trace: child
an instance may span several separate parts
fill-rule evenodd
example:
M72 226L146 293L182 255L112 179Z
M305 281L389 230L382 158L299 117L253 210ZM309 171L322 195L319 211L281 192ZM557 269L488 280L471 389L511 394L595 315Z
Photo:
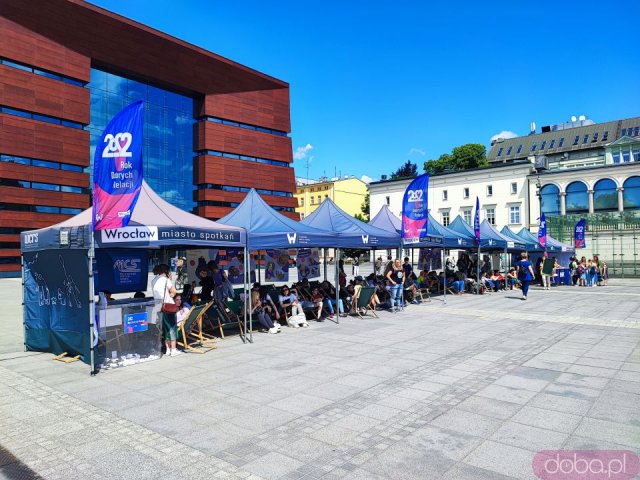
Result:
M507 283L508 285L510 290L514 290L513 289L518 287L520 282L518 280L515 268L512 268L508 271L507 276Z

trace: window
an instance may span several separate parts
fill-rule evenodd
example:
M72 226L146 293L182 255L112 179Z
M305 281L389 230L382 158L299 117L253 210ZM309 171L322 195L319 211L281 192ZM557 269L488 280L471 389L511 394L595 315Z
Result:
M37 68L2 58L0 60L0 64L2 64L14 68L34 73L38 75L57 80L77 86L83 86L86 84L79 80L39 69Z
M609 133L608 131L604 131L603 136L601 140L602 141L607 141L608 139L608 133Z
M639 126L635 126L637 127L634 127L634 131L633 136L639 136L640 132L640 128Z
M77 129L84 129L84 127L81 123L64 120L56 117L34 113L22 110L6 107L0 106L0 113L3 113L7 114L40 121L53 124L60 125L64 124L64 126L71 127Z
M441 215L441 222L444 227L448 226L450 222L450 215L448 211L444 211Z
M613 153L612 155L613 163L615 164L619 164L620 162L620 154L618 153Z
M634 150L633 152L633 156L632 161L638 162L639 160L640 162L640 150Z
M386 203L386 205L390 205L390 197L388 196L385 197Z
M545 140L541 143L540 150L544 150L546 146L547 141Z
M522 144L520 144L517 149L517 152L515 153L520 154L522 150Z
M564 137L561 137L558 144L558 148L559 148L563 147L564 143Z
M472 215L472 211L469 209L464 209L462 212L462 216L464 221L468 224L471 225L472 219L471 221Z
M469 187L464 187L463 190L463 198L468 199L470 195Z
M303 207L304 207L304 198L301 198L300 201L300 206Z
M509 154L510 156L513 148L513 146L509 146L506 153L507 157Z
M589 213L589 195L587 191L587 186L583 182L577 181L570 184L566 187L566 214L581 213Z
M555 139L550 140L549 149L553 149L555 145Z
M495 221L495 208L487 208L486 211L486 218L487 220L490 224L495 226L496 222Z
M576 135L574 139L573 146L578 145L579 141L579 135Z
M599 134L600 133L596 132L593 135L592 139L592 143L597 142Z
M520 220L520 206L510 206L509 209L509 223L513 225L518 225L521 223Z
M583 142L581 143L585 144L588 143L589 135L590 134L585 134L583 138Z
M325 194L324 197L325 199L328 198L328 194Z
M510 188L511 186L511 194L517 194L517 182L512 182Z
M500 147L498 152L497 155L497 156L501 156L503 151L503 147Z
M442 199L443 201L447 201L448 199L448 192L447 190L443 190L442 193Z
M622 152L622 158L624 163L626 163L630 162L630 153L629 151L626 151Z
M621 131L621 136L626 136L627 132L627 129L625 128L624 127Z
M244 123L237 122L216 117L210 116L205 116L204 119L211 122L216 123L237 127L250 130L258 131L263 133L267 133L280 136L289 136L286 132L275 130Z
M303 220L305 216L304 213L300 213L300 219Z
M595 183L593 196L594 204L594 211L606 211L615 212L618 208L618 202L617 185L612 179L602 179Z
M640 209L640 176L634 176L629 178L624 182L623 187L623 193L624 209Z
M534 142L531 147L531 152L534 152L536 150L537 146L536 142L535 144Z
M312 195L310 198L310 204L313 205L315 204L314 199L314 198Z
M487 185L486 190L486 191L487 196L492 196L493 194L493 189L492 185Z
M317 198L317 203L320 204L321 202L321 195L318 195Z

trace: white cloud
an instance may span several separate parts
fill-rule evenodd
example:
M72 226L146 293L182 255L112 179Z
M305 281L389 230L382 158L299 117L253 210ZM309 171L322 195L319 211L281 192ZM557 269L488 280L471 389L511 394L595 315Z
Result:
M311 144L305 144L307 145L301 147L297 147L293 155L294 160L301 160L307 157L308 152L314 148Z
M368 184L372 182L373 181L372 177L370 177L366 175L362 175L360 179L365 183Z
M516 137L520 136L516 133L511 131L501 131L491 137L491 141L493 141L499 138L503 139L507 139Z
M412 147L411 147L408 152L410 155L413 154L417 154L422 156L426 155L426 151L420 148Z

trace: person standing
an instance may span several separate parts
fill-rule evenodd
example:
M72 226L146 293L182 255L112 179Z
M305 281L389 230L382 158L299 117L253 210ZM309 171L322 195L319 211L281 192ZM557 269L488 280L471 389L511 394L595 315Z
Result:
M528 256L526 252L521 252L521 258L516 264L518 275L518 279L521 283L522 287L522 300L526 300L530 284L533 280L535 276L533 268L531 263L528 259Z
M379 276L382 274L382 258L380 257L378 257L374 264L375 270L376 275Z
M386 276L390 283L390 311L398 311L403 304L403 268L399 259L395 259L387 273Z
M166 353L170 356L175 356L182 353L176 349L177 331L177 322L176 313L169 313L164 311L163 304L175 305L174 298L177 292L173 284L170 279L170 267L166 264L159 264L152 271L156 275L152 280L151 284L155 303L154 312L157 312L160 321L162 325L164 338L166 346Z
M352 273L354 277L358 276L359 274L359 267L360 263L359 260L359 256L357 256L353 258L352 267Z

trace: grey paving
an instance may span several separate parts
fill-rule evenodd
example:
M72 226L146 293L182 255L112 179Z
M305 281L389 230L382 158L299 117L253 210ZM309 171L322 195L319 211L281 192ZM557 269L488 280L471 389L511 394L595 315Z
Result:
M0 447L6 448L17 461L0 467L0 479L19 465L46 478L90 478L408 479L417 478L476 479L532 478L531 461L537 450L560 448L608 448L640 450L640 281L612 281L609 287L593 289L564 287L547 292L534 288L525 303L514 293L457 297L412 307L397 315L381 311L379 319L346 318L338 325L313 323L309 329L285 329L279 336L256 334L254 345L244 345L232 335L220 343L220 348L205 355L187 354L89 377L86 365L53 363L49 354L22 353L21 314L17 280L0 279L0 303L4 334L0 340Z

